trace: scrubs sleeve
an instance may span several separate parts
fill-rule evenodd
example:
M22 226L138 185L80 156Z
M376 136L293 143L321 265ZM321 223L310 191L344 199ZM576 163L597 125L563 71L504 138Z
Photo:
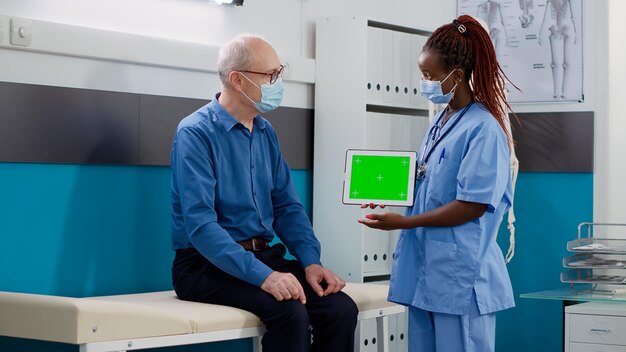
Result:
M462 159L457 179L457 200L484 204L488 205L487 212L494 212L504 196L510 177L510 161L508 142L502 131L481 131L468 143L467 151Z
M215 187L217 181L214 172L211 151L204 139L202 132L192 128L183 128L177 133L174 150L172 157L172 168L176 178L187 235L194 247L215 266L229 274L253 285L260 286L273 270L259 260L250 252L243 249L218 222L215 206Z

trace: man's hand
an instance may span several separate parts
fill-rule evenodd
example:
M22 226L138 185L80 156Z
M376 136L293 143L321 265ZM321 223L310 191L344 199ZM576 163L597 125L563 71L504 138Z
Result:
M260 288L264 291L272 295L277 301L290 300L299 300L302 304L306 304L306 297L299 281L290 273L283 273L274 271L265 279Z
M305 268L306 280L313 289L320 297L339 292L341 290L345 287L346 282L333 272L325 268L318 264L311 264ZM319 285L323 282L327 283L327 288L325 290Z
M396 213L389 212L382 214L370 214L366 215L366 219L361 219L357 221L371 228L383 230L390 230L401 229L406 228L405 217L401 215Z

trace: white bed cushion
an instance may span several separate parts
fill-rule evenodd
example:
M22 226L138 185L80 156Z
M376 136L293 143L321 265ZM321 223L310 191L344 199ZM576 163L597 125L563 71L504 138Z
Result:
M357 305L360 312L388 307L398 306L397 304L387 301L389 285L364 283L347 283L343 291L353 299Z
M185 334L192 333L192 324L183 316L172 314L159 308L120 302L110 302L88 298L75 298L7 292L0 292L0 335L77 344L91 342L133 338Z
M0 335L61 342L76 344L137 338L220 331L263 326L258 317L246 311L224 306L184 301L178 299L173 290L147 293L83 298L75 298L18 293L0 292ZM375 284L360 284L348 283L344 291L352 297L361 311L377 309L396 305L387 301L388 286Z
M257 316L247 311L231 307L185 301L178 299L174 291L162 291L158 292L113 296L93 297L91 299L115 303L122 302L128 304L132 304L148 308L152 307L156 307L167 312L172 315L182 317L188 320L191 324L193 333L206 332L237 329L262 326L262 324Z
M114 302L121 302L157 308L187 319L191 322L194 333L227 330L254 327L263 327L262 323L256 315L241 309L217 305L184 301L177 298L174 291L163 291L158 292L112 296L93 297L90 299ZM388 285L347 283L344 292L351 296L357 305L360 311L373 310L397 305L387 301Z

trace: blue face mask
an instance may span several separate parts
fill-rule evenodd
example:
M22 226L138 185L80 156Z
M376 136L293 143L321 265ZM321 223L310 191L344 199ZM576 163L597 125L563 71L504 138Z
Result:
M458 83L451 89L449 93L443 95L442 87L442 83L446 81L455 70L453 70L441 81L434 81L426 80L422 77L420 80L420 91L421 95L425 97L435 104L447 104L452 100L454 96L454 92L456 88Z
M284 89L282 79L279 78L277 81L272 84L262 84L260 87L250 80L249 78L242 74L246 79L261 90L261 101L255 102L244 93L242 92L254 105L257 110L261 113L265 113L273 110L280 106L283 96Z

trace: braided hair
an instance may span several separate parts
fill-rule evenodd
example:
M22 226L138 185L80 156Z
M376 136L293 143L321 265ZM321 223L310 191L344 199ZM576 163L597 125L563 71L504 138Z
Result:
M513 140L506 127L506 117L507 109L511 110L504 95L505 79L510 82L502 70L496 58L496 53L488 33L484 29L478 21L467 15L462 15L449 24L444 25L435 30L424 45L423 50L436 53L441 57L443 66L448 70L459 68L464 71L465 79L469 81L476 101L481 102L495 118L505 133L509 142Z

